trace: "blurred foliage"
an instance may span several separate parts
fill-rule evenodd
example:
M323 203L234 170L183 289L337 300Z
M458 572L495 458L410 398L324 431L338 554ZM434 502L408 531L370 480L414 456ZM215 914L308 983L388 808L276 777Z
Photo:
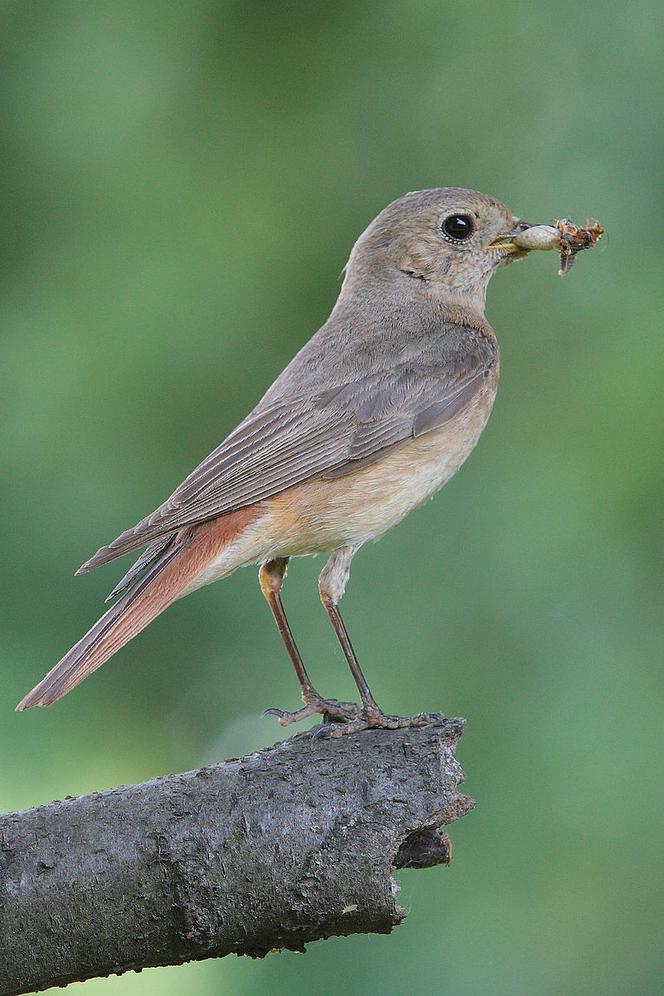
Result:
M387 710L443 709L470 719L460 754L478 809L452 830L456 857L452 869L400 874L408 921L391 936L335 940L257 962L231 959L86 984L91 994L422 994L539 996L660 992L662 864L660 858L662 645L662 301L663 17L659 2L474 3L341 0L334 4L140 0L5 0L0 6L1 442L5 474L1 643L0 808L7 810L188 768L272 742L274 723L256 718L265 705L295 706L297 684L250 570L176 605L106 667L51 710L15 715L12 706L96 617L123 564L77 580L71 572L99 546L152 509L245 414L300 345L324 320L339 290L338 276L357 234L388 201L410 189L455 184L489 191L529 220L596 216L611 230L608 250L582 256L571 276L560 282L552 256L537 256L497 276L489 292L488 315L503 345L501 390L491 422L470 462L438 497L356 561L345 605L347 620L375 694ZM301 560L290 571L285 600L301 645L322 691L344 697L353 689L318 602L314 581L321 561Z

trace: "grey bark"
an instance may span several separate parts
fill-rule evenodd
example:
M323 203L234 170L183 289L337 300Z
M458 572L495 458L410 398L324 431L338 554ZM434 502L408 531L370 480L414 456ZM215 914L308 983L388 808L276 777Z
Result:
M307 732L260 752L202 769L0 816L0 994L8 996L109 974L236 953L262 957L274 948L301 950L312 940L360 932L389 933L406 915L396 901L395 868L449 864L449 840L439 828L467 813L474 803L457 791L463 776L453 751L465 725L460 719L408 730L375 730L337 740L316 738Z

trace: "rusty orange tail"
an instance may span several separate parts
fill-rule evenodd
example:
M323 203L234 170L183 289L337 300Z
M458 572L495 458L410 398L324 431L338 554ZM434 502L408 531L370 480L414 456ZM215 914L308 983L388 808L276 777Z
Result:
M31 691L16 706L18 712L33 706L48 706L66 694L104 663L174 601L191 590L205 569L258 513L249 508L184 530L167 543L161 543L152 560L142 558L147 571L137 580L133 580L141 566L141 558L114 590L121 591L124 585L133 581L132 585Z

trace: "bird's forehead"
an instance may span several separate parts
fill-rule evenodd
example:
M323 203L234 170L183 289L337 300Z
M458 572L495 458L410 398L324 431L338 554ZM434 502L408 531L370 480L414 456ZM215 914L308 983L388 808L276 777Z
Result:
M428 190L411 192L388 205L383 214L386 222L405 221L434 214L459 211L471 212L479 218L511 220L513 216L507 207L495 198L478 191L461 188L436 188Z

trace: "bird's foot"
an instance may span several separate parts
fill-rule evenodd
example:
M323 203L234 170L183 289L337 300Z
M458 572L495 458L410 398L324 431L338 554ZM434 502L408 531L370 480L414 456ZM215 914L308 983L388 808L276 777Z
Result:
M370 729L400 729L421 727L442 722L446 717L439 713L421 713L408 717L403 717L385 714L376 706L365 706L356 718L346 720L342 723L328 722L316 730L316 735L338 738L358 732Z
M322 698L316 693L305 698L305 704L301 709L290 712L275 708L271 708L264 711L263 716L277 716L280 726L287 726L314 715L322 715L322 728L332 725L344 726L359 720L362 714L360 707L354 703Z

